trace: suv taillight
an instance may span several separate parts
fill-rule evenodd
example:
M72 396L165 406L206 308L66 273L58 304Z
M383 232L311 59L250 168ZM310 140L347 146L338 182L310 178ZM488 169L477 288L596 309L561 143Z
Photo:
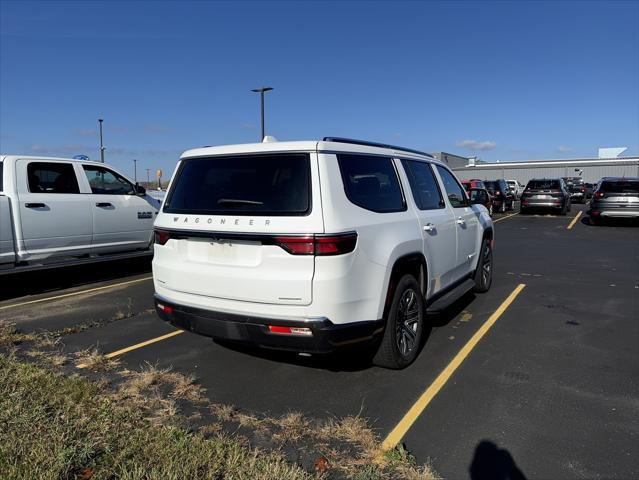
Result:
M598 192L595 192L594 197L598 199L599 198L603 198L605 197L605 193L600 191L596 191Z
M275 243L289 253L295 255L310 255L323 256L338 255L352 252L355 248L357 240L357 233L353 232L351 233L336 235L311 235L299 237L293 236L275 236Z
M154 243L157 244L161 245L165 245L167 242L171 237L171 235L169 231L162 230L158 229L154 229Z

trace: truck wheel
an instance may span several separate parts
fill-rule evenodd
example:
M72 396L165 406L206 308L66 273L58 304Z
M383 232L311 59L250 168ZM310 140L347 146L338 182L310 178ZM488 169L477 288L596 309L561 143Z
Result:
M484 238L482 242L478 264L473 278L475 283L474 291L480 293L484 293L488 291L492 283L492 275L493 259L491 242L488 238Z
M380 345L373 359L373 363L384 368L395 369L403 369L412 363L418 354L422 341L426 313L425 304L418 281L412 275L403 275L396 287L388 314L385 331Z

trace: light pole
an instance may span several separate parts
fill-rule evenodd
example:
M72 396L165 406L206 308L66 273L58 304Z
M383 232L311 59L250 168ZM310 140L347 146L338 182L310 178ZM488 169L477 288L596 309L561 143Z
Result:
M263 140L265 136L264 115L264 93L273 90L273 88L271 87L260 87L262 88L252 89L251 91L256 93L260 93L261 105L261 137L260 141L264 141Z
M98 119L99 125L100 148L100 155L101 163L104 163L104 154L105 148L103 145L103 119Z
M134 182L137 183L137 159L133 159L134 165Z
M150 183L150 168L146 168L147 178L147 188L149 187Z

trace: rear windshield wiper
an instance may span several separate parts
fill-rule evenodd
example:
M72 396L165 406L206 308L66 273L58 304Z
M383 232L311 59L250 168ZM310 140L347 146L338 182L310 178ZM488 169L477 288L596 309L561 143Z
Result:
M243 199L228 199L222 198L224 199L219 199L217 202L218 205L263 205L263 202Z

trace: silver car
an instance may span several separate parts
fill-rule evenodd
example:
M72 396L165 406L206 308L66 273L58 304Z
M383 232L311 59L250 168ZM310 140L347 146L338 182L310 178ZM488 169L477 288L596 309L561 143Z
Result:
M597 189L592 197L589 212L591 224L597 224L608 218L626 218L635 219L639 218L639 177L605 177L599 183Z

